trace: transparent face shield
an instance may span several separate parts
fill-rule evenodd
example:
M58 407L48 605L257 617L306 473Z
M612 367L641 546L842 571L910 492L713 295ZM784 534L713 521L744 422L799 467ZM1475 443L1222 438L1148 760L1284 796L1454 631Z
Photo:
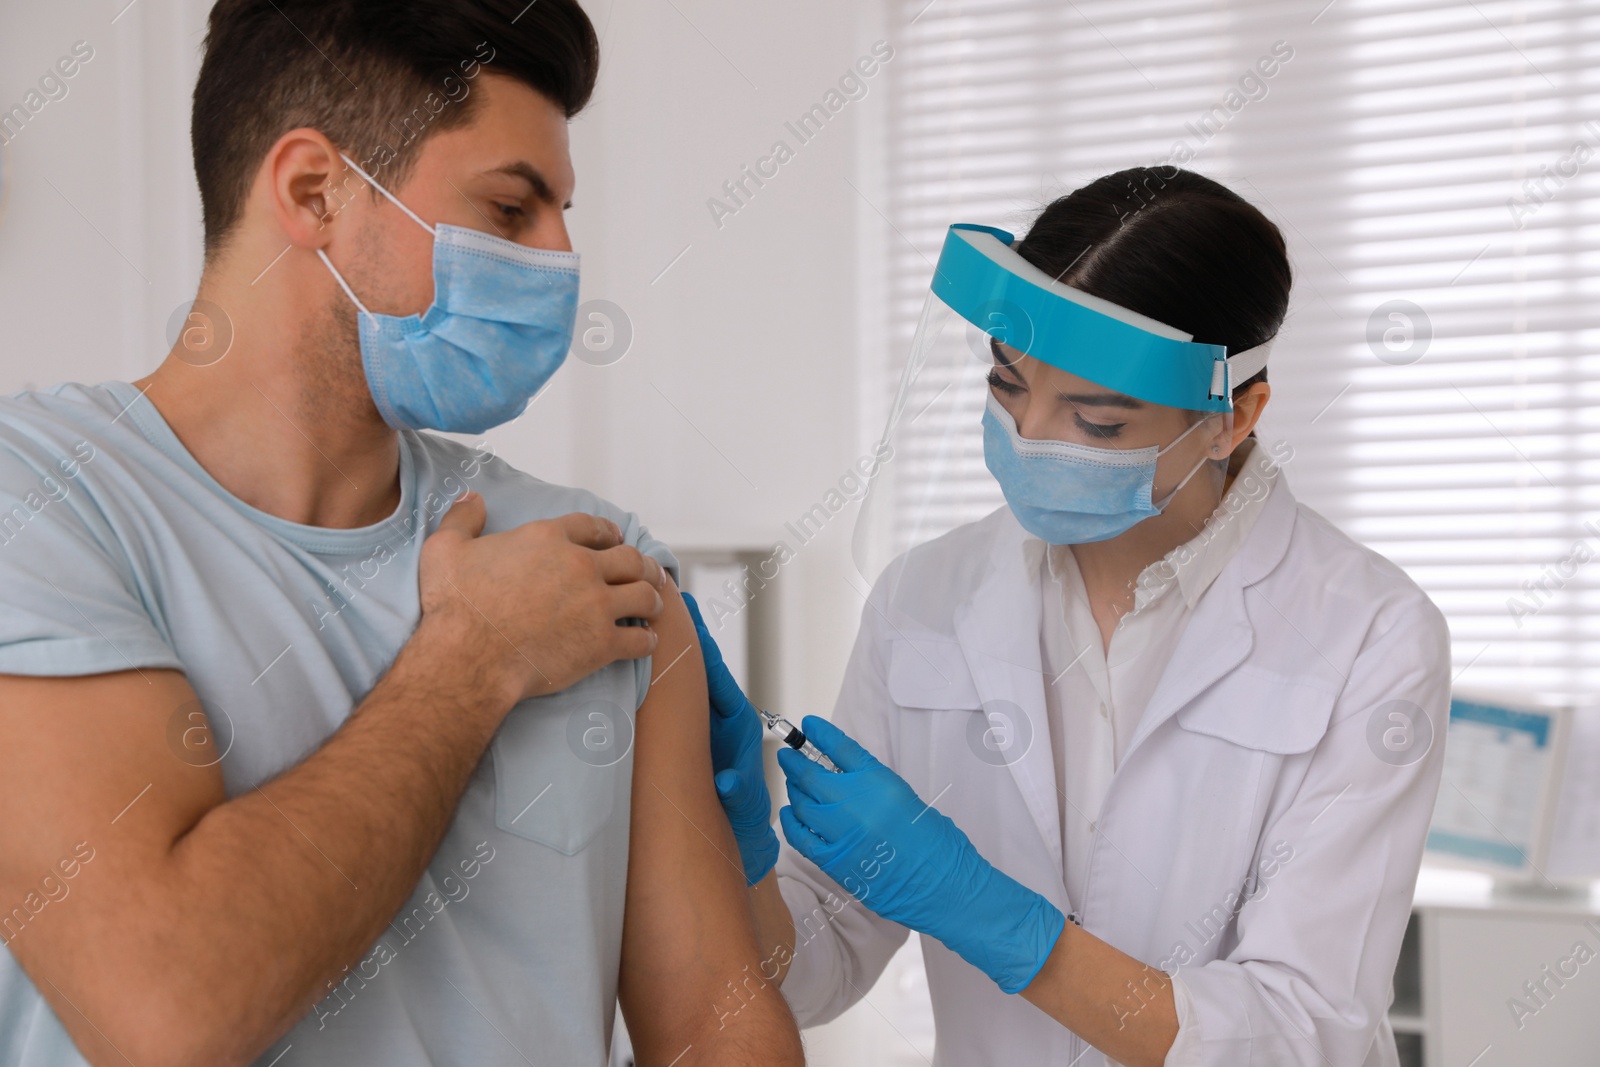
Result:
M873 583L894 556L1007 504L1025 528L1053 544L1105 540L1160 512L1175 491L1221 455L1210 448L1233 433L1232 388L1264 368L1271 343L1229 356L1221 345L1195 343L1189 334L1061 283L1014 252L1012 234L982 226L958 225L949 229L876 452L881 465L863 501L853 533L853 560L863 577Z

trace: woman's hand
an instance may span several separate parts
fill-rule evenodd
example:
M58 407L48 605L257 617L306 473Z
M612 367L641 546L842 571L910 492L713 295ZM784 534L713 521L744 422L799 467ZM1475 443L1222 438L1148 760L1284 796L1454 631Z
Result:
M710 743L715 788L736 837L748 886L755 886L774 867L781 847L771 824L771 804L762 762L762 727L758 714L727 668L691 594L681 594L695 626L704 662L710 700Z
M787 841L876 914L937 939L990 976L1008 995L1027 987L1050 954L1066 923L1063 914L1048 900L991 866L953 822L921 800L907 783L826 719L807 715L801 730L840 770L831 772L792 749L779 750L778 761L786 776L790 804L779 811Z

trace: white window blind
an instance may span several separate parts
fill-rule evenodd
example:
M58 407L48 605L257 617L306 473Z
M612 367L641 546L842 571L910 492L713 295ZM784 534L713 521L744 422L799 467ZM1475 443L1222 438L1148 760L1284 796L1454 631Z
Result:
M1409 571L1450 617L1459 684L1517 691L1600 693L1600 199L1600 11L1590 3L1391 0L1077 0L913 0L890 7L894 48L885 163L891 382L898 375L946 225L957 220L998 224L1019 233L1047 201L1110 171L1182 159L1256 203L1285 232L1296 277L1291 312L1268 370L1275 394L1260 435L1293 445L1286 476L1300 499ZM976 411L941 521L949 526L981 516L1001 501L984 467ZM1245 77L1275 49L1292 52L1270 79ZM913 481L919 451L911 440L902 474Z

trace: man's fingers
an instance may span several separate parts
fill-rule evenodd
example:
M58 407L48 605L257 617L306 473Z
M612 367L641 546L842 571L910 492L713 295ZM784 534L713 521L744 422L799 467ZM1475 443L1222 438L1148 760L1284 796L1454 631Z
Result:
M662 588L665 578L665 571L657 561L631 546L619 545L596 553L596 558L601 577L609 584L617 585L641 581L646 582L658 589Z
M615 633L611 638L609 651L610 657L609 662L644 658L653 654L657 645L658 637L653 630L646 627L631 625L618 625L613 627Z
M552 520L565 534L572 543L597 550L606 550L622 544L622 533L615 523L601 517L586 513L579 512L565 515Z
M469 491L458 498L449 510L442 517L436 533L449 533L458 534L467 538L475 538L481 533L486 521L486 509L483 499L479 494Z
M653 619L660 615L665 606L660 593L653 585L641 581L627 584L610 586L607 591L608 601L614 618L640 618Z

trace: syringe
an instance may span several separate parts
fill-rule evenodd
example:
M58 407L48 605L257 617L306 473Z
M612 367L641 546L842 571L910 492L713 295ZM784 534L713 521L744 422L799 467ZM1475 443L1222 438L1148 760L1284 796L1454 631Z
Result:
M760 708L756 708L767 728L785 744L826 769L835 772L839 770L827 756L808 740L800 729L781 716Z

